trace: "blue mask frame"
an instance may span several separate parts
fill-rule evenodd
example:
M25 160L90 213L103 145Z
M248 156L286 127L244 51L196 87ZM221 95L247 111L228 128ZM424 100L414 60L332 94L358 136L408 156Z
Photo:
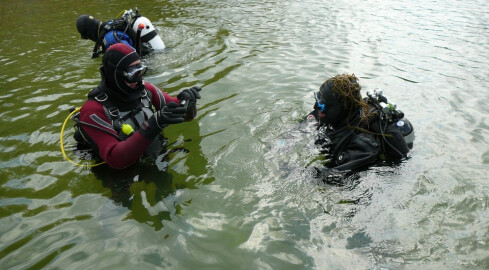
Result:
M326 105L320 102L320 98L319 100L318 95L317 93L313 94L315 95L315 100L316 98L317 105L320 110L318 111L324 112L326 109Z

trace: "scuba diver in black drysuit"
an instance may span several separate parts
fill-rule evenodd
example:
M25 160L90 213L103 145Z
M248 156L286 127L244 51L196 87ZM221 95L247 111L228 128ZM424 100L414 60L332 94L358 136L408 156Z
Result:
M343 74L329 79L322 84L319 91L315 93L315 100L314 110L305 119L315 121L318 125L318 139L316 143L322 147L328 161L325 168L320 170L324 173L334 171L348 171L361 169L378 161L394 161L406 158L408 153L413 146L414 132L412 125L404 116L403 112L399 110L383 96L381 90L376 90L372 93L367 93L368 98L362 98L360 92L361 88L355 75Z
M96 42L92 53L92 58L96 58L103 53L111 46L118 43L123 43L133 48L140 56L144 56L156 50L163 50L165 46L157 31L149 19L138 14L138 8L135 13L131 10L125 11L121 17L116 19L105 22L100 21L89 15L82 15L78 17L76 24L77 29L83 39L89 39Z

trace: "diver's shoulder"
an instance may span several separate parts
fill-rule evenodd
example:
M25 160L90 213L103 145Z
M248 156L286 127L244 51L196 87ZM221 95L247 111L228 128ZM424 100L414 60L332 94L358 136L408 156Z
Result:
M144 83L145 89L151 92L155 92L155 91L159 90L159 88L151 83L146 81Z
M104 108L102 104L99 102L95 100L87 100L82 106L80 110L82 114L90 112L91 113L96 113L101 112L99 113L105 114Z

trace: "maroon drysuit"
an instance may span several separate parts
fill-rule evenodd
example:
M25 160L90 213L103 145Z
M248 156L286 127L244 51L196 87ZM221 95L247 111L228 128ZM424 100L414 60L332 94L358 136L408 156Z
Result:
M87 123L98 127L102 129L95 128L85 124L81 124L84 134L89 137L96 146L99 156L111 167L118 169L124 168L134 163L141 157L157 134L154 134L153 138L148 138L148 135L143 136L140 131L136 131L132 136L122 141L113 135L118 135L117 131L113 128L112 122L107 116L103 105L99 102L95 100L88 100L83 105L80 112L80 122ZM145 82L144 86L151 94L151 101L156 110L160 110L164 105L170 102L176 102L179 106L180 102L176 97L172 97L150 83ZM147 126L147 121L142 124Z

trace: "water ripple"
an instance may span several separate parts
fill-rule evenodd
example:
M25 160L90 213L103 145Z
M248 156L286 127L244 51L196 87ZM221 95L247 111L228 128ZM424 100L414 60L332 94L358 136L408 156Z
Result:
M73 26L78 14L92 13L105 19L120 12L121 6L111 3L32 2L10 1L5 6L0 62L6 67L0 75L1 96L0 129L0 262L3 267L15 269L34 268L84 269L91 268L234 268L280 269L383 268L487 268L487 210L489 203L486 179L489 160L489 131L487 62L489 17L483 0L434 2L346 1L334 2L256 0L252 1L171 1L155 5L150 1L140 4L140 11L151 18L169 49L143 59L150 68L146 79L173 95L195 84L204 86L197 121L165 129L172 152L152 165L142 168L148 175L111 172L104 166L92 170L70 166L61 156L59 150L59 130L70 107L78 107L85 101L87 92L98 84L101 59L89 59L93 42L80 39ZM321 166L324 161L314 143L314 128L296 123L312 109L313 94L327 77L343 72L356 73L364 90L380 87L406 114L415 127L417 139L411 158L395 167L377 167L345 179L344 185L318 182L311 167ZM70 150L73 145L71 126L65 135ZM21 14L25 20L17 25L15 18Z

